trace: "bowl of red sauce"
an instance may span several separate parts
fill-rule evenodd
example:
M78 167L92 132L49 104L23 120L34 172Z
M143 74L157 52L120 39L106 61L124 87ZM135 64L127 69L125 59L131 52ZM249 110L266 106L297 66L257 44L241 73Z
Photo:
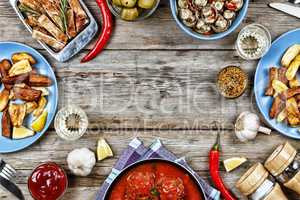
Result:
M56 200L62 197L66 190L67 190L68 182L67 176L65 172L60 166L55 163L51 162L47 162L49 163L44 163L40 165L35 169L34 169L32 173L28 179L28 188L32 197L36 200Z
M200 183L192 172L180 164L171 161L160 159L152 159L148 160L144 160L136 162L125 169L116 177L105 195L105 200L135 200L140 199L163 200L172 200L176 199L185 200L206 200L206 198Z

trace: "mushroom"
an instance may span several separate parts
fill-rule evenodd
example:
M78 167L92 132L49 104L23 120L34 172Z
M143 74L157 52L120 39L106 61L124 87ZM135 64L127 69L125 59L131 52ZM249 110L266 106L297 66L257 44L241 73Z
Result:
M268 135L271 133L271 129L261 126L260 127L260 122L259 118L256 114L246 111L247 112L242 112L237 119L235 125L235 133L239 140L243 142L247 142L246 141L255 139L255 136L256 138L258 132L263 133Z
M223 14L224 18L227 20L233 20L235 18L236 14L234 11L229 10L225 10Z
M195 27L196 32L200 33L201 34L206 34L210 33L211 29L211 27L205 23L201 18L200 21L199 19Z
M192 12L193 11L191 11L188 9L180 9L179 12L179 16L183 21L184 24L189 27L193 27L196 23L197 22L196 18Z
M68 166L71 172L75 175L82 176L86 176L90 174L92 170L96 163L95 153L86 148L81 148L79 149L75 149L68 154L67 160Z
M217 19L213 27L212 27L215 32L218 33L223 32L227 30L229 26L229 22L221 15L218 15Z
M188 4L187 0L178 0L178 4L179 8L185 9L188 8Z
M216 21L217 17L217 11L214 7L210 6L207 6L203 8L202 11L202 15L204 19L205 23L209 24L213 24Z
M193 0L193 3L196 7L201 8L207 5L208 1L209 0Z

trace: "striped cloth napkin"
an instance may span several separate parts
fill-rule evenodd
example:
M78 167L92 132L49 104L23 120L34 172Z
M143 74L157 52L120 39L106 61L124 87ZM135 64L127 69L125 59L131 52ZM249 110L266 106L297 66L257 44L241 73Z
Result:
M183 158L178 158L172 153L165 148L162 144L160 140L157 140L147 149L139 139L135 138L130 143L128 147L122 154L112 170L112 171L101 187L96 196L96 200L104 200L104 196L109 187L114 179L121 173L121 171L129 165L137 161L152 158L162 158L168 160L174 161L182 165L191 171L196 177L201 184L204 191L208 200L220 200L220 192L212 187L201 178L197 173L192 170Z

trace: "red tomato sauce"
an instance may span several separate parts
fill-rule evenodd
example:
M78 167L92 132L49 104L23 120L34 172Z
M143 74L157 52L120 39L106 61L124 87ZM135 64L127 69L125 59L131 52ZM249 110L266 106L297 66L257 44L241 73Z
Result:
M28 181L28 187L30 192L32 196L35 200L55 200L62 196L66 189L68 184L67 181L67 177L63 169L58 166L57 164L53 163L46 163L37 167L29 178Z
M113 187L107 199L110 200L202 200L202 194L198 186L190 175L180 168L166 162L160 161L146 163L139 165L131 169L119 179Z

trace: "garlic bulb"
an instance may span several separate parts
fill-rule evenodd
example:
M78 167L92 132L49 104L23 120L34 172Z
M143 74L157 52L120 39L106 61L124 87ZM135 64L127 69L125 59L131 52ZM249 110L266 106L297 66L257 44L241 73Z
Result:
M271 129L269 129L265 127L260 126L260 122L259 118L256 114L246 111L247 112L242 112L237 119L235 125L235 133L239 140L243 142L247 142L246 141L255 139L255 136L256 138L258 132L259 132L270 135L269 134L271 133Z
M81 148L79 149L75 149L68 154L67 160L68 166L71 172L75 175L82 176L86 176L90 174L93 168L96 163L95 153L86 148Z

